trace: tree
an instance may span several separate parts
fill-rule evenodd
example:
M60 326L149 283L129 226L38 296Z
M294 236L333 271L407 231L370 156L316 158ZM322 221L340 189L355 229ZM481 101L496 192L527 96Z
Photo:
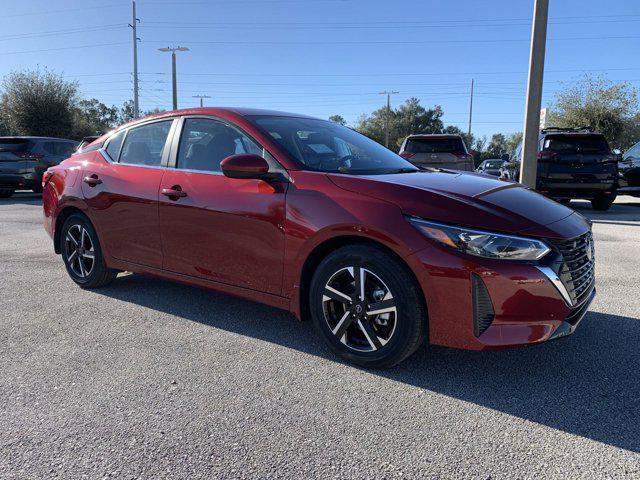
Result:
M523 132L517 132L510 134L506 137L506 147L509 154L513 153L518 146L522 142L523 136Z
M580 82L560 92L556 95L551 108L550 123L555 126L562 127L575 127L588 126L605 135L612 148L626 149L638 139L632 137L637 130L638 108L638 91L628 83L624 82L614 84L602 78L587 76Z
M134 104L133 100L126 100L120 109L119 114L118 123L121 124L127 123L135 119L134 110Z
M329 120L343 126L346 126L347 122L346 121L341 115L333 115L329 117Z
M485 158L501 158L502 154L508 153L507 140L505 135L501 133L493 134L485 152Z
M389 146L391 150L397 151L406 137L411 134L428 133L442 133L445 128L441 119L443 112L439 105L431 109L426 109L420 105L419 99L413 97L408 99L396 109L391 109L389 113ZM385 142L385 123L387 115L387 110L385 106L367 115L362 115L358 121L356 130L381 144Z
M12 72L4 78L2 84L4 92L0 106L0 116L8 131L14 135L27 135L68 137L73 135L74 127L74 108L77 102L77 83L65 81L61 76L47 70L28 70L23 72Z
M109 107L94 98L89 100L80 100L75 108L74 127L74 137L81 138L85 136L100 134L112 129L118 125L119 117L119 111L117 107L113 106Z

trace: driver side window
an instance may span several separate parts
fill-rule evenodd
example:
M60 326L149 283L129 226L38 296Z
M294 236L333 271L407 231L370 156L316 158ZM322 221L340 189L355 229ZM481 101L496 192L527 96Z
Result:
M220 162L231 155L247 153L263 156L263 149L244 134L230 126L220 121L207 118L187 118L184 122L179 145L176 168L208 172L221 172Z

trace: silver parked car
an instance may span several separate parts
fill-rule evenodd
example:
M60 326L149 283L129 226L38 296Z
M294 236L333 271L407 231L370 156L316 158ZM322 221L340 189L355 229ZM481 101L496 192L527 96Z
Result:
M474 171L473 157L468 151L464 142L460 135L447 134L414 134L407 137L404 141L400 150L399 155L406 159L415 165L421 167L429 167L450 169L468 171Z
M500 175L501 168L506 161L502 159L487 159L482 162L476 170L476 172L499 177Z

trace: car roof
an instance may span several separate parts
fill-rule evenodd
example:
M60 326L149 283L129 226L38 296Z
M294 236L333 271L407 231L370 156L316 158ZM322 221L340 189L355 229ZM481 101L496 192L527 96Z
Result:
M461 135L457 134L412 134L407 137L408 139L419 138L462 138Z
M172 110L161 112L135 119L119 126L102 135L95 140L90 144L103 142L115 132L150 120L167 118L167 119L180 116L197 115L225 116L229 113L243 117L254 116L292 117L319 120L330 121L307 115L295 113L272 110L240 107L200 107L184 109Z
M156 118L168 118L176 116L193 115L207 115L218 116L225 113L232 113L243 117L250 116L276 116L295 117L311 119L318 119L318 118L302 114L272 110L238 107L202 107L198 108L192 108L167 111L162 112L136 119L126 125L137 123Z

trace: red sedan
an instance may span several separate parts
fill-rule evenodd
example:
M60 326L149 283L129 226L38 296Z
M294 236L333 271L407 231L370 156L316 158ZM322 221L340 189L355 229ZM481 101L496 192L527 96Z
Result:
M132 122L107 134L44 174L44 224L72 279L83 288L104 287L121 271L143 273L213 289L289 310L301 319L311 318L321 336L336 353L354 363L374 368L395 365L424 343L480 350L536 343L572 333L584 315L595 293L593 245L589 222L581 215L524 187L479 174L440 169L419 169L385 148L350 129L331 122L300 115L248 109L203 108L168 112Z

